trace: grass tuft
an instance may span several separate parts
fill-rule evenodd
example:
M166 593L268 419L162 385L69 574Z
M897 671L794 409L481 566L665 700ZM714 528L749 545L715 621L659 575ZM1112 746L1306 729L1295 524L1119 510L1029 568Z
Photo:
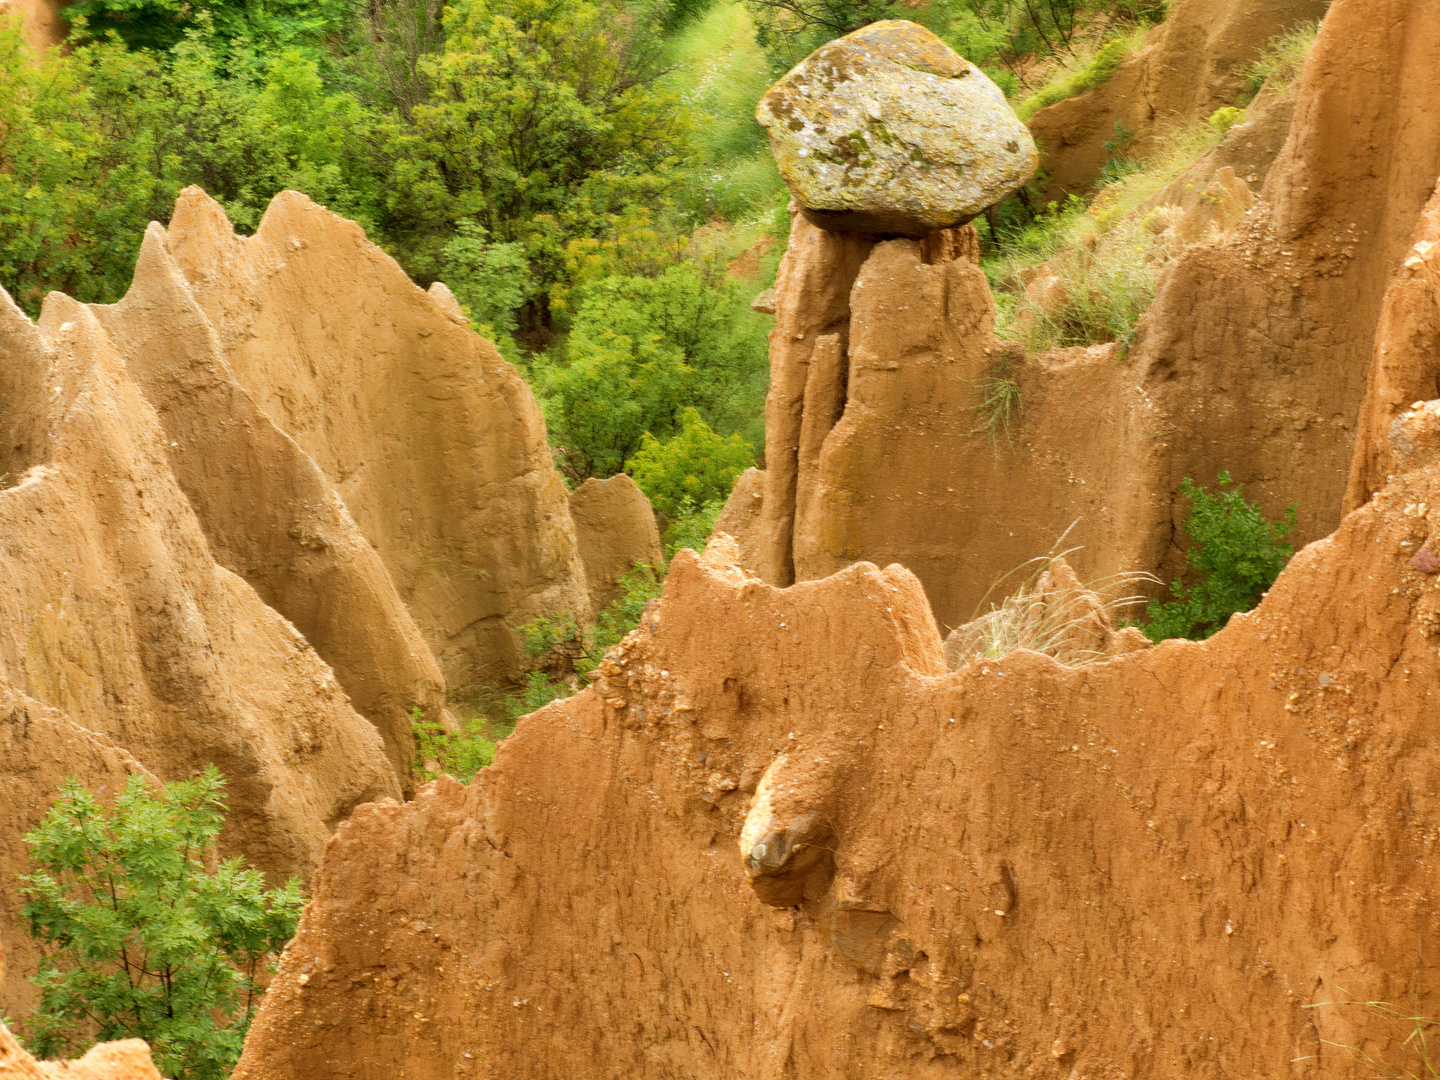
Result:
M1142 583L1157 583L1155 576L1142 572L1125 572L1080 584L1064 559L1078 548L1069 548L1032 559L997 579L978 604L974 619L956 632L962 637L954 652L948 649L952 667L957 668L975 659L996 660L1022 649L1048 654L1064 666L1079 667L1110 658L1103 646L1107 637L1120 622L1123 613L1147 600L1132 589ZM992 597L1020 576L1020 586L998 603L983 610ZM1059 549L1070 529L1054 545Z
M1040 110L1059 101L1085 93L1099 86L1111 78L1120 65L1142 42L1148 27L1140 26L1129 34L1111 39L1103 44L1082 67L1064 72L1017 105L1014 111L1021 120L1028 121Z
M1135 326L1152 301L1160 272L1173 253L1162 228L1164 210L1140 213L1142 205L1178 177L1205 151L1218 142L1221 134L1207 123L1175 129L1161 139L1156 150L1143 162L1126 161L1088 203L1073 194L1064 205L1050 203L1030 226L1006 238L1003 253L985 258L983 265L995 293L997 306L996 335L1003 340L1018 341L1031 351L1115 342L1128 346L1133 341Z
M1384 1001L1364 1001L1347 1000L1308 1004L1304 1008L1359 1006L1370 1010L1402 1034L1401 1048L1413 1061L1409 1066L1397 1066L1374 1057L1359 1047L1322 1039L1324 1044L1347 1052L1356 1063L1367 1068L1376 1080L1440 1080L1440 1060L1430 1048L1429 1040L1432 1035L1440 1033L1440 1022L1421 1015L1417 1009L1409 1011ZM1292 1059L1298 1063L1307 1057Z
M1280 92L1297 78L1318 35L1319 25L1317 21L1307 21L1272 39L1257 59L1243 70L1252 93L1257 93L1268 84L1272 91Z
M998 454L1001 436L1008 436L1012 425L1018 420L1022 407L1020 386L1011 376L1009 359L1000 361L980 382L980 400L974 408L979 422L968 434L983 435Z

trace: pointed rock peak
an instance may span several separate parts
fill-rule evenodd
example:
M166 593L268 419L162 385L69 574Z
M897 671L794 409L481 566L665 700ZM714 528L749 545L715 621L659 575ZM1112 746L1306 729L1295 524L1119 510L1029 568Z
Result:
M20 332L22 326L30 327L33 332L34 323L4 287L0 287L0 331L7 334L16 332Z
M439 305L444 311L465 320L465 314L453 292L442 282L436 281L428 288L428 293Z
M87 306L77 301L68 295L57 291L47 293L42 303L41 312L37 325L44 337L53 343L65 333L70 324L79 323L94 325L94 317Z
M348 232L356 242L366 247L373 247L358 224L337 214L298 191L285 190L276 194L267 208L255 233L256 238L292 251L299 250L319 240L322 235Z
M177 198L175 209L168 232L172 245L180 240L189 243L207 241L216 245L237 240L233 227L223 206L195 184L184 188Z
M189 293L188 283L168 248L166 231L158 222L151 222L146 230L130 287L117 306L122 306L139 298L151 295L158 289L166 293L177 291Z

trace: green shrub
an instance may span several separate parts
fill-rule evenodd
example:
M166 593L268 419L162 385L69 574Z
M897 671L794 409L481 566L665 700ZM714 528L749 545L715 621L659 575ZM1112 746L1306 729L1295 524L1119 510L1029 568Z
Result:
M269 0L265 4L237 0L79 0L59 9L63 18L72 24L71 42L91 42L115 34L133 49L168 50L178 44L188 33L201 32L213 46L224 49L233 43L271 53L299 43L318 48L323 39L341 33L354 21L355 7L346 0Z
M725 498L712 500L697 506L688 498L681 501L676 514L670 521L662 538L667 559L672 559L679 550L688 548L697 552L703 552L725 504Z
M412 274L431 278L456 221L470 220L485 228L493 243L522 243L538 288L533 319L547 327L553 311L568 314L569 293L576 285L611 274L655 273L674 262L680 247L672 229L656 227L655 214L667 211L686 182L683 164L692 158L690 109L654 83L661 72L656 37L663 11L616 0L459 0L446 10L444 50L415 59L417 75L430 94L407 112L389 115L371 134L385 164L386 207L381 224Z
M359 136L364 112L352 97L327 92L313 60L290 48L260 61L244 54L223 63L201 35L191 36L165 55L130 51L114 43L99 42L35 63L13 26L0 29L0 283L32 315L46 292L60 289L85 302L114 302L127 290L147 222L169 220L175 196L187 184L198 183L224 206L239 229L253 229L273 194L285 188L301 189L338 212L370 226L379 194L367 178Z
M74 1056L89 1041L138 1037L148 1041L160 1072L177 1080L220 1080L232 1070L261 994L255 978L295 933L302 901L296 881L267 891L262 876L237 858L216 861L215 842L225 820L224 781L212 765L199 776L154 790L144 777L132 777L109 811L76 780L66 781L42 823L25 837L33 872L20 877L27 900L21 910L46 953L34 982L40 992L40 1006L25 1023L29 1046L39 1057Z
M619 579L620 594L599 613L591 626L582 629L572 614L532 620L521 628L527 654L542 664L570 669L582 674L592 671L612 647L637 626L646 604L660 595L665 577L665 568L639 564ZM568 696L568 686L563 694L554 683L564 683L537 671L530 674L526 690L516 702L525 708L511 719L540 707L557 696Z
M478 331L497 343L510 360L519 357L512 336L516 326L515 313L535 291L524 247L517 243L490 243L485 229L471 220L456 222L456 233L441 249L440 269L444 281Z
M665 569L639 565L620 579L620 594L599 614L594 624L582 630L573 614L534 619L520 628L527 655L542 666L526 675L518 691L504 694L498 704L498 720L481 715L467 721L458 731L448 732L436 721L426 721L418 707L412 713L412 728L418 745L414 769L418 778L427 782L444 772L466 783L493 761L497 739L508 735L516 721L556 700L574 695L573 676L563 677L553 673L556 669L582 675L595 669L609 650L638 625L646 604L661 594Z
M1239 490L1227 490L1233 482L1228 471L1218 473L1218 496L1184 478L1180 493L1193 504L1185 530L1195 545L1186 555L1186 563L1200 575L1189 587L1178 578L1171 584L1172 602L1151 601L1145 612L1150 622L1142 628L1153 641L1175 638L1203 639L1223 628L1232 614L1254 608L1293 554L1292 546L1281 541L1295 526L1296 506L1287 508L1283 522L1271 522L1264 517L1258 504L1246 502Z
M422 782L433 780L442 774L448 774L463 783L469 783L478 771L492 763L496 744L486 735L487 723L485 717L477 717L466 722L460 730L448 733L438 721L425 720L423 710L417 707L412 710L412 730L416 744L416 757L412 765L416 778ZM429 767L432 763L437 767L433 771Z
M1243 120L1245 114L1243 109L1232 107L1223 107L1215 111L1209 118L1208 123L1217 133L1223 136L1234 126Z
M560 467L573 482L628 470L647 433L662 442L682 431L691 410L719 430L733 431L758 414L763 398L759 377L768 368L764 326L742 300L737 283L694 266L681 266L654 277L614 276L588 286L565 348L534 362L535 379Z
M739 475L755 463L754 449L736 434L724 439L711 430L693 407L683 412L682 431L663 443L648 433L642 434L641 447L630 463L630 473L657 511L671 518L684 513L682 506L688 502L692 515L695 507L714 502L723 503Z
M665 569L640 564L620 579L620 595L598 615L595 625L591 628L585 660L585 670L591 670L600 663L606 653L638 626L646 604L660 596L665 578Z

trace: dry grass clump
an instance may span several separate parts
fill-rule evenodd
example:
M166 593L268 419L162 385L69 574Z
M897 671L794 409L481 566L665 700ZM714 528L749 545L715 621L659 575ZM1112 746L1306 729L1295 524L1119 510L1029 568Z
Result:
M1008 360L1001 360L980 380L980 399L974 408L978 423L968 434L984 436L990 443L992 448L998 453L1001 436L1009 433L1012 423L1018 419L1021 409L1021 391L1018 383L1012 376Z
M1148 599L1132 590L1141 583L1159 583L1151 573L1125 572L1082 584L1064 557L1078 549L1072 548L1032 559L998 579L978 605L976 618L953 631L945 642L946 661L955 670L974 660L996 660L1022 649L1043 653L1070 667L1084 666L1145 645L1145 639L1135 630L1119 630L1125 613ZM990 598L1019 576L1022 583L999 604L991 603ZM989 603L989 611L980 612Z

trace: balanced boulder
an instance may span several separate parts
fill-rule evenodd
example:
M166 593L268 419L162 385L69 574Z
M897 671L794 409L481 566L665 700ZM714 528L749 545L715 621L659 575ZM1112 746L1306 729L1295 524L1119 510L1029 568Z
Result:
M994 83L925 28L906 20L876 22L818 49L771 88L758 104L757 119L769 132L773 153L783 177L810 221L827 229L920 237L936 229L962 225L1019 188L1035 171L1039 157L1033 140Z

